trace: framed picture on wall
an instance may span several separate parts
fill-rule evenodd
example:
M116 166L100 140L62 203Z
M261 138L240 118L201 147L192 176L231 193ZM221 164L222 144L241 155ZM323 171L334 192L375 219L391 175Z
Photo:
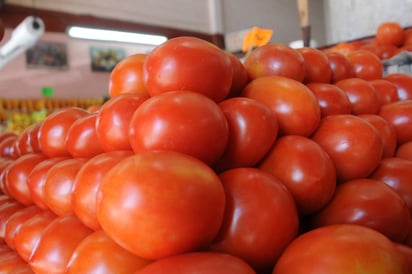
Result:
M105 47L100 47L92 46L90 47L91 63L91 67L92 71L96 71L111 72L117 63L122 60L125 56L125 52L123 48Z
M28 68L40 68L63 69L67 69L68 65L67 49L67 45L65 43L44 41L39 41L36 45L26 51L26 64Z

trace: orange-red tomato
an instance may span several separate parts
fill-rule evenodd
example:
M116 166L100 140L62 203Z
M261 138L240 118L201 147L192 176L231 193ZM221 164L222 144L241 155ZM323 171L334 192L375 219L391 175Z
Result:
M229 52L227 52L231 60L233 68L233 77L231 86L230 91L227 97L229 98L239 96L243 89L249 81L249 77L246 69L244 65L238 57L233 54Z
M375 88L375 92L381 105L398 101L399 99L396 85L388 80L384 79L375 79L368 82Z
M391 82L396 85L397 89L397 92L399 100L405 100L412 99L412 75L407 74L403 73L392 73L387 75L382 79L384 79Z
M306 85L315 95L319 104L321 112L321 116L322 118L329 115L340 114L348 114L352 113L352 106L346 93L340 88L336 84L320 83L310 83Z
M412 141L412 130L411 132L412 124L412 100L404 100L402 101L398 101L393 103L387 104L381 107L379 114L382 117L392 125L395 129L396 134L397 138L397 146L401 145L406 142Z
M352 64L347 57L347 56L339 52L327 51L326 53L332 73L331 79L331 83L334 83L341 80L349 78L353 78L355 75L354 69Z
M332 78L332 72L328 58L324 52L315 48L306 47L296 49L301 53L304 60L305 71L304 78L303 82L307 84L308 83L330 83Z
M12 215L25 207L24 205L20 203L13 199L8 200L4 201L0 204L0 242L4 242L6 230L5 231L7 221Z
M410 160L412 161L412 141L408 141L398 146L396 150L395 155L396 157L405 159Z
M383 66L379 57L372 53L368 51L364 50L356 50L346 55L352 65L355 73L355 77L367 80L381 79L383 76L383 70L384 72Z
M16 140L18 149L21 156L22 155L30 153L39 153L41 152L38 140L38 132L40 128L41 124L41 122L40 122L33 124L24 129L19 135L18 139Z
M388 21L381 23L376 30L375 34L375 38L378 43L383 45L387 44L396 46L400 46L403 44L405 35L402 26L397 22Z

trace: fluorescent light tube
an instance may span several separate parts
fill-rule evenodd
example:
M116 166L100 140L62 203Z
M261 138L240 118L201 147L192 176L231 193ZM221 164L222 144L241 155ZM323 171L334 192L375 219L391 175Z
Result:
M112 30L101 29L85 27L76 26L72 26L68 28L67 32L70 37L76 38L106 41L122 42L129 43L133 43L149 45L159 45L168 40L166 36L146 34L140 33L128 32Z

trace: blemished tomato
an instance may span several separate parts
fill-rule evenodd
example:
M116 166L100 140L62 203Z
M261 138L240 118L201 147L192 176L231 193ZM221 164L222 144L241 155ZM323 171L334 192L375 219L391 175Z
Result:
M328 153L335 165L337 174L337 181L341 182L357 178L366 177L372 173L381 160L383 151L383 145L382 140L375 128L368 122L357 116L349 114L343 114L341 115L333 115L323 118L318 128L313 135L312 138L315 142L319 143L324 150Z
M130 121L135 111L145 100L150 97L146 94L122 94L111 98L102 106L97 114L95 125L96 129L97 139L104 151L127 150L131 150L128 134Z
M105 174L116 164L121 160L133 154L133 152L129 150L123 151L113 151L100 154L90 159L80 168L75 177L72 189L72 207L75 214L84 224L94 230L97 230L101 228L100 224L97 219L96 210L96 199L99 186L101 183Z
M66 137L70 127L76 120L89 114L86 110L76 107L66 108L57 110L47 116L43 121L38 133L38 137L40 148L43 154L49 157L70 156L66 146Z
M244 65L251 80L266 76L281 76L293 79L300 82L304 81L305 73L304 57L298 51L284 44L278 43L270 43L263 46L255 48L246 57L244 61Z
M199 159L210 165L216 162L223 154L226 148L229 133L227 120L222 110L217 103L200 93L188 91L172 91L151 97L141 104L132 117L129 127L129 139L131 147L135 153L152 150L171 150L184 153L190 155Z
M331 79L331 83L335 83L335 82L349 78L351 78L355 77L355 74L353 66L346 56L343 54L339 52L325 52L326 56L327 56L332 73Z
M385 274L389 273L398 274L407 274L407 267L404 262L402 255L398 250L393 242L380 233L367 227L351 224L337 224L318 228L305 233L301 235L292 242L283 253L273 270L272 274L316 274L323 273L346 274L362 274L366 273L371 274Z
M228 122L229 132L229 137L226 149L222 157L214 165L215 170L221 171L237 167L252 167L259 163L267 153L273 144L277 137L278 131L278 123L270 108L262 102L254 99L243 97L236 97L227 99L219 103Z
M210 250L230 254L242 259L254 268L258 273L272 268L276 260L289 243L297 236L299 225L299 218L295 203L291 194L279 179L266 172L256 168L234 168L219 174L226 194L226 201L225 213L222 226L218 235L211 245ZM264 210L265 214L261 214Z
M387 75L383 77L383 79L391 82L396 85L397 89L398 99L401 100L405 100L412 99L412 76L408 74L402 73L392 73Z
M81 223L78 218L71 214L68 215L62 216L56 218L47 225L43 230L38 241L35 245L29 259L29 263L33 271L40 274L53 273L64 273L67 265L77 245L85 238L93 232Z
M332 78L332 71L329 62L328 58L324 52L318 49L309 47L303 47L295 50L299 51L304 59L305 73L303 83L307 84L316 82L317 83L330 83Z
M88 115L80 118L75 121L69 129L67 133L66 142L66 147L68 151L71 156L77 158L79 157L90 158L104 152L102 147L97 139L96 121L97 117L97 113L92 113Z
M233 68L233 75L232 82L229 94L228 94L227 98L230 98L239 96L243 89L249 81L249 77L247 71L245 67L239 58L233 54L229 52L226 52L229 56L231 60Z
M321 113L321 118L329 115L342 114L352 114L352 106L346 93L340 88L336 84L320 83L310 83L306 85L315 95L318 101L320 107Z
M231 88L233 76L233 68L231 58L223 50L208 42L199 38L186 36L173 38L158 46L149 53L143 67L143 72L144 82L149 95L154 96L168 91L187 90L200 93L216 102L222 101L228 96Z
M382 106L380 110L379 115L385 119L390 124L395 128L397 139L397 146L401 145L406 142L412 141L412 100L402 100Z
M400 197L396 191L384 183L380 180L371 178L361 178L347 181L337 186L334 197L331 202L320 211L311 217L310 222L313 227L324 226L334 224L340 224L345 223L363 225L376 230L383 234L393 241L398 242L403 242L408 235L412 224L410 216L410 211L405 201Z
M131 253L120 246L102 230L98 230L85 237L76 247L68 263L64 273L70 274L89 273L105 273L130 274L142 268L151 262L151 260L141 258Z
M147 94L146 88L144 84L143 75L143 66L145 59L146 61L147 54L141 53L137 53L128 56L120 61L113 69L110 74L109 80L108 93L111 98L120 94L128 93L132 93Z
M73 213L72 200L72 190L75 178L78 172L83 165L87 162L87 158L70 158L63 160L56 163L49 169L46 175L43 188L44 194L44 202L51 211L60 216Z
M355 73L355 77L360 78L364 80L368 80L381 79L383 76L383 66L381 61L379 57L372 53L368 51L364 50L356 50L346 55L352 65Z
M287 135L278 139L268 154L259 166L260 169L270 173L280 180L288 189L291 193L293 197L300 215L306 215L314 213L322 208L331 200L335 190L336 184L336 172L334 164L330 157L320 145L308 137L293 135Z
M395 156L399 158L410 160L412 161L412 141L408 141L410 142L406 142L398 146L395 152Z
M412 161L400 158L394 157L389 158L383 159L371 175L370 177L379 180L383 182L389 186L397 192L406 203L410 210L412 215Z
M106 173L100 186L97 198L97 218L104 231L121 246L139 257L150 259L155 259L195 250L208 246L218 233L223 219L225 204L225 195L223 187L216 173L205 163L195 158L185 154L172 151L150 151L136 154L125 159L113 167Z
M380 102L375 90L374 86L368 81L363 79L357 78L349 78L335 83L336 86L343 90L346 94L351 104L352 108L352 113L356 115L365 114L377 114L381 106Z
M260 77L250 82L245 88L242 93L243 96L261 101L271 108L278 122L279 130L279 135L287 135L292 134L296 135L309 136L313 133L319 124L321 117L320 107L316 97L310 89L300 82L292 79L280 76L268 76L264 77Z
M399 99L397 91L397 86L393 83L387 80L383 79L375 79L368 82L375 88L375 92L381 105L382 105L398 101Z
M167 257L156 261L135 272L134 274L153 274L166 272L169 274L190 274L194 273L199 274L226 274L230 273L243 274L256 274L256 272L245 262L239 258L228 254L213 252L191 252Z
M397 22L391 22L387 21L382 23L381 23L376 30L375 34L375 38L378 43L384 45L388 44L390 45L397 46L397 47L402 45L404 40L404 35L405 37L404 31L401 25Z

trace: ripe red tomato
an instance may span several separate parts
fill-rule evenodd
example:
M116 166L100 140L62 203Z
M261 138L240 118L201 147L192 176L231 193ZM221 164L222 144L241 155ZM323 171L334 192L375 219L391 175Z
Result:
M148 92L151 96L158 95L167 91L186 90L197 92L202 94L216 102L222 101L228 96L232 84L233 74L233 68L231 58L225 52L214 45L204 40L194 37L176 37L169 40L153 49L148 55L144 63L143 70L144 83Z
M347 55L347 57L352 64L355 73L355 77L360 78L364 80L368 80L381 79L383 76L383 66L379 57L372 53L368 51L364 50L355 50Z
M388 44L387 44L379 46L381 47L382 54L381 55L381 59L389 59L396 55L397 54L401 51L397 46Z
M359 117L349 114L333 115L323 118L318 128L313 135L312 138L315 142L319 143L324 150L329 154L335 165L337 173L337 181L341 182L357 178L366 177L372 173L381 160L383 151L383 145L382 140L375 128L371 124Z
M239 58L233 54L229 52L226 52L229 56L231 60L233 68L233 77L231 86L229 94L227 97L230 98L239 96L243 89L249 81L249 77L247 71L245 67Z
M29 259L29 263L32 269L36 273L65 273L65 270L73 252L79 243L92 232L92 231L85 226L72 214L67 215L56 218L44 228L38 241L35 245Z
M135 274L148 274L163 273L166 269L168 274L190 274L194 273L199 274L226 274L230 273L243 274L254 274L256 273L249 265L239 258L228 254L212 252L190 252L187 253L171 256L158 260L135 272Z
M374 114L378 113L381 105L380 103L374 87L369 81L364 80L360 78L349 78L335 83L335 85L343 90L346 94L351 104L352 108L352 113L356 115L365 114Z
M216 162L224 154L228 140L228 123L222 110L217 103L205 96L199 93L187 91L176 91L160 94L150 98L140 105L133 115L129 127L129 139L131 147L135 153L151 150L171 150L181 152L195 157L210 165Z
M75 248L64 273L70 274L89 273L106 273L127 274L134 273L151 262L150 260L141 258L131 253L120 246L102 230L98 230L85 237Z
M404 101L399 101L382 106L380 110L379 115L385 119L390 124L395 128L397 139L397 146L401 145L406 142L412 141L412 130L411 132L412 124L412 100L402 100Z
M354 69L352 64L347 57L343 54L339 52L338 52L329 51L325 53L328 59L332 74L331 77L331 83L334 83L341 80L355 77L355 74Z
M291 134L309 136L313 133L319 124L321 117L320 107L316 97L310 89L303 84L295 80L280 76L268 76L264 77L260 77L250 82L245 88L242 93L243 96L261 101L271 108L278 122L280 135L287 135Z
M1 203L0 206L0 242L4 242L5 238L5 230L7 221L12 215L25 207L24 205L13 199L9 199L11 200L6 200Z
M40 128L41 124L41 122L39 122L31 125L24 129L19 135L18 139L16 140L18 149L21 156L22 155L30 153L39 153L41 152L38 140L38 132Z
M14 154L14 147L13 147L16 142L18 138L18 136L17 134L13 134L11 135L6 137L0 141L0 154L2 157L14 159L16 158Z
M285 248L297 236L299 225L299 218L295 203L291 194L279 179L266 172L256 168L235 168L224 172L219 175L226 193L226 202L224 219L219 233L209 250L230 254L242 259L250 265L259 273L272 268L275 262Z
M388 80L382 79L375 79L368 82L375 88L375 92L381 105L382 105L398 101L399 99L397 91L397 86L393 83Z
M66 146L66 139L67 133L69 129L74 122L81 117L87 116L89 113L85 110L75 107L66 108L57 110L52 113L48 116L43 121L38 133L38 137L40 148L43 154L49 157L70 156Z
M278 131L278 123L270 108L260 101L244 97L235 97L225 100L219 103L228 122L229 130L228 143L225 151L222 157L218 160L214 166L216 171L221 171L237 167L252 167L259 163L267 153L273 144L277 137Z
M297 48L297 51L299 51L304 59L305 73L303 82L307 84L308 83L330 83L332 78L332 71L330 65L329 60L326 54L322 51L318 49L309 47Z
M269 76L281 76L293 79L300 82L304 81L305 71L304 59L300 52L284 44L278 43L270 43L263 46L255 48L246 57L244 61L244 65L248 73L250 79L253 80L260 77Z
M406 238L412 225L409 208L404 200L400 197L396 191L378 179L368 178L361 178L347 181L337 186L334 197L331 202L320 211L311 217L310 223L314 227L346 223L363 225L376 230L383 234L393 241L398 242L403 242Z
M407 267L401 254L393 242L380 233L367 227L351 224L337 224L318 228L301 235L290 244L282 255L274 268L272 274L308 274L331 273L337 274L360 273L365 273L384 274L388 273L407 274Z
M27 274L32 274L33 272L26 262L13 250L9 250L9 251L1 253L0 256L0 273L8 273Z
M97 114L95 125L96 129L97 139L104 151L127 150L131 150L128 134L130 121L135 111L143 102L150 97L146 94L135 94L122 94L111 98L102 106Z
M133 152L129 150L123 151L113 151L100 154L90 159L80 168L75 177L72 188L72 207L75 214L84 224L94 230L102 229L99 222L98 223L96 212L96 200L98 189L102 181L104 176L110 169L112 167L123 159L133 154Z
M377 56L378 58L383 59L383 50L382 45L379 44L374 40L367 42L360 47L361 50L364 50L369 51Z
M399 243L395 243L396 248L398 249L403 256L403 257L405 261L405 265L407 266L408 272L406 273L411 273L412 271L412 247L409 246L405 244Z
M97 218L104 231L121 246L140 257L151 259L156 259L207 247L216 236L223 220L225 197L224 190L219 178L213 170L203 162L186 154L170 151L149 151L130 156L113 167L106 173L100 186L97 198Z
M280 180L288 189L291 193L296 203L300 215L306 215L314 213L322 208L331 200L335 190L336 184L336 172L333 161L320 145L308 137L293 135L287 135L278 139L268 154L259 166L259 168L270 173Z
M412 99L412 76L408 74L402 73L392 73L387 75L382 79L384 79L391 82L396 85L397 89L398 99L401 100L407 100Z
M352 113L352 107L348 97L346 93L340 88L336 84L320 83L310 83L306 85L315 95L319 104L321 112L321 118L329 115L340 114L348 114Z
M146 88L144 84L143 75L143 66L145 59L146 61L147 54L141 53L137 53L126 57L119 62L113 69L110 74L109 80L108 93L111 98L120 94L129 93L147 94Z
M376 30L375 34L375 38L378 43L383 45L390 44L388 45L400 46L403 44L404 38L404 31L401 25L397 22L386 21L382 23L381 23Z
M395 152L395 156L399 158L410 160L412 161L412 141L408 141L398 146Z

